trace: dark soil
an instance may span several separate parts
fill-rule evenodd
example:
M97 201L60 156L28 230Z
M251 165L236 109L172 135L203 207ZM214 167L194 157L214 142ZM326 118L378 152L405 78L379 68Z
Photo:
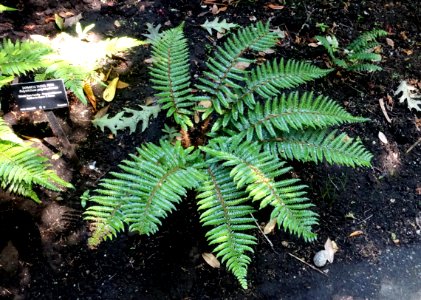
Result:
M392 94L402 80L420 80L420 5L413 1L314 1L287 1L283 10L265 9L266 1L245 1L218 14L220 18L246 26L253 20L271 20L271 25L286 32L286 37L276 48L277 54L285 57L311 61L320 66L327 64L326 52L319 48L308 47L315 35L323 34L318 24L325 24L343 45L365 31L375 28L387 30L394 45L382 38L383 71L367 74L340 72L310 84L306 88L325 94L340 102L353 114L370 118L372 122L347 126L346 131L361 137L365 145L374 155L371 168L350 168L294 163L295 170L310 188L310 195L320 216L317 242L308 244L279 230L268 236L274 248L257 232L258 242L249 271L250 289L242 290L234 277L223 268L214 270L203 261L201 253L210 251L199 223L194 198L190 197L165 222L158 234L149 237L124 234L112 241L103 243L97 250L89 250L85 244L89 231L81 216L80 195L87 189L94 188L100 179L144 141L158 141L165 118L156 118L145 132L131 135L126 131L114 137L91 126L88 119L81 119L81 111L92 112L72 97L70 110L54 111L66 129L71 143L76 144L81 168L63 157L58 164L61 174L72 181L77 189L61 194L44 194L42 206L28 200L0 193L0 297L14 299L320 299L421 299L421 224L416 218L421 219L421 143L409 150L421 136L421 123L414 111L410 111ZM1 2L2 4L17 7L19 11L0 14L0 34L2 38L22 39L31 34L57 34L53 13L83 13L82 25L96 24L93 31L105 37L124 35L143 39L147 23L162 24L165 29L185 22L186 35L189 40L194 74L202 70L206 55L219 42L199 26L207 19L214 19L207 6L193 0L119 1L82 0L76 1L21 0ZM148 47L140 47L128 57L128 69L121 74L121 79L131 86L119 92L109 111L112 115L125 107L135 107L153 93L148 84L147 67L143 60L151 56ZM18 133L44 139L53 137L46 120L28 113L15 116L11 122ZM334 263L322 268L321 274L295 258L291 254L309 263L328 237L336 241L339 247ZM380 108L379 99L384 99L392 124L387 121ZM378 138L379 130L385 134L389 142L386 146ZM48 144L44 141L46 154L59 150ZM3 103L10 99L6 88L0 94ZM350 237L357 230L363 234ZM15 110L11 103L9 110Z

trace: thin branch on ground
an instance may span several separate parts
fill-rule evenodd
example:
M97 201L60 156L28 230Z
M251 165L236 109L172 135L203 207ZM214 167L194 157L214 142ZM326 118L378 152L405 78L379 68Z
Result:
M289 255L294 258L311 268L316 271L322 274L327 277L328 277L328 275L322 271L308 263L302 259L301 259L293 254L288 252L288 256Z

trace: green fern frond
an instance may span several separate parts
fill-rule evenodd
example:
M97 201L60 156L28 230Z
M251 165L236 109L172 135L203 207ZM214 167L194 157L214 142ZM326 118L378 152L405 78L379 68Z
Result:
M339 105L335 102L327 97L319 96L315 97L312 93L305 93L300 96L298 92L287 94L283 94L280 98L276 98L266 101L264 105L257 103L254 109L247 112L247 114L240 116L239 121L233 123L239 132L247 133L247 140L252 141L258 139L262 140L269 137L277 137L279 134L279 130L287 132L291 130L302 130L308 127L316 129L346 123L364 122L368 119L353 116L346 111Z
M380 54L374 53L364 52L361 52L357 53L353 53L348 56L348 59L351 61L367 61L376 62L381 61L382 58Z
M84 93L83 87L86 81L94 74L93 70L86 69L82 66L78 65L73 65L66 61L58 60L53 62L47 67L43 73L44 79L57 78L62 78L66 88L73 92L78 99L85 105L89 102L88 101Z
M53 51L48 46L38 42L30 41L17 41L14 43L8 39L4 39L0 46L0 75L14 75L18 76L26 73L46 66L42 58Z
M202 172L194 165L199 153L191 148L183 149L180 143L174 145L162 140L159 146L149 143L137 149L139 155L131 155L131 159L123 161L120 166L121 172L111 172L112 178L103 179L99 185L99 189L95 190L95 195L89 197L89 201L96 204L88 208L84 218L93 222L95 232L89 242L90 246L95 247L102 239L111 238L124 229L124 223L129 225L129 230L141 234L152 234L157 231L162 219L168 215L186 194L187 189L197 187L203 176Z
M376 29L364 33L358 37L350 44L349 44L347 48L348 50L356 53L361 52L365 52L370 49L373 48L373 44L370 42L376 42L377 45L376 39L379 37L387 36L388 34L387 32L383 30Z
M259 66L252 70L247 78L246 87L243 94L239 97L239 101L244 101L251 108L255 102L252 96L255 92L265 99L271 98L281 93L281 89L287 89L296 87L308 81L323 77L332 71L332 69L322 69L308 63L291 60L286 61L282 58L279 64L276 59L271 62L269 61Z
M176 28L166 31L163 35L157 42L153 44L152 52L153 56L153 65L150 69L151 81L155 90L160 91L156 96L163 109L167 110L167 117L173 116L175 121L185 130L189 127L193 126L191 119L192 112L190 108L194 105L191 95L189 67L189 57L187 41L183 32L183 26L181 25Z
M330 132L326 130L317 131L313 130L307 130L305 131L291 131L278 138L271 138L259 141L264 145L264 149L274 154L277 153L283 158L288 159L295 159L301 161L311 161L318 163L325 160L330 164L336 164L349 166L353 167L358 166L370 166L373 155L365 149L360 139L350 138L345 132L336 136L337 129Z
M103 41L99 42L104 44L105 52L106 56L111 57L111 56L116 54L138 46L148 44L147 42L132 38L128 37L117 37L115 38L107 39Z
M241 62L245 62L249 63L254 61L242 57L247 50L260 51L266 50L274 46L277 40L277 35L269 29L269 23L264 24L260 22L249 26L239 31L235 34L230 35L226 42L220 47L218 47L214 55L206 64L209 70L208 72L204 72L204 77L198 79L202 82L197 87L209 95L203 98L212 102L212 107L208 108L202 117L205 118L215 111L221 115L224 108L230 107L232 102L238 97L232 89L241 88L241 83L244 82L246 71L236 67L237 63Z
M279 180L278 178L291 170L291 167L284 167L285 162L280 161L276 155L272 155L267 152L260 152L261 146L257 142L253 143L247 141L241 143L242 135L232 138L225 137L213 139L207 147L199 147L213 158L207 161L214 163L219 162L226 168L231 167L230 176L236 184L238 189L244 188L252 200L260 202L260 209L270 205L274 207L271 217L277 219L278 226L282 226L285 230L302 237L307 241L315 240L316 236L312 231L311 227L317 223L317 214L308 209L313 206L305 196L305 185L297 185L298 180L294 179L287 179Z
M321 36L315 36L315 37L323 47L327 50L329 55L331 58L335 58L335 53L337 52L338 48L338 42L335 36L327 36L329 37Z
M217 244L217 247L213 250L217 257L222 257L222 262L224 262L229 270L235 275L243 288L247 289L247 269L251 259L245 252L253 252L252 245L256 245L256 237L243 232L251 229L255 229L254 221L250 214L254 212L254 208L246 204L248 200L247 195L242 189L238 189L230 177L228 169L219 165L211 164L208 170L208 179L201 184L198 188L198 210L202 212L200 219L204 226L211 226L213 227L206 235L210 245Z
M15 135L0 117L0 187L12 193L15 193L33 199L36 203L41 201L33 189L33 185L39 185L54 191L60 191L60 187L72 187L72 185L62 179L53 171L48 169L48 159L42 156L40 150L28 146Z
M382 69L381 67L373 64L365 63L359 63L354 65L346 67L346 69L349 71L362 72L370 72L381 71Z

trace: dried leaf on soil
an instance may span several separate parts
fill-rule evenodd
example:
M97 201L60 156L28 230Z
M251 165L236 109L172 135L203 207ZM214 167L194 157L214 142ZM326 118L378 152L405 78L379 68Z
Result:
M407 101L407 105L409 110L414 109L418 111L421 111L421 94L418 93L416 88L414 86L410 85L404 80L403 79L394 94L395 97L401 93L403 94L399 97L399 102L402 103L406 100Z
M97 104L96 98L93 92L91 85L89 83L85 83L83 87L84 92L95 111L96 111L96 102Z
M388 144L388 141L384 133L380 131L379 130L378 137L383 144Z
M214 268L220 268L220 263L218 259L211 253L202 253L202 257L208 265L209 265Z
M235 68L240 70L244 70L248 68L250 64L249 62L240 62L242 61L238 62L234 65Z
M280 5L272 3L269 3L265 5L266 7L267 8L275 10L280 10L284 9L285 6Z
M328 238L325 243L324 245L326 258L330 263L333 263L335 254L338 250L338 247L336 243Z
M117 77L113 79L104 91L103 94L103 99L108 102L110 102L114 99L117 86L119 79L118 77Z
M129 85L129 84L120 80L119 79L116 87L118 89L124 89L130 86Z
M204 101L200 101L198 104L199 106L204 108L208 108L212 107L212 102L208 100L202 100Z
M388 38L386 38L386 42L390 47L394 48L394 41L392 39Z
M60 30L63 30L64 28L64 19L57 14L54 15L55 23Z
M263 233L267 235L268 234L272 232L273 232L274 229L276 225L277 221L277 219L273 219L269 221L264 228Z
M363 231L359 230L353 232L348 236L351 237L356 237L364 234Z

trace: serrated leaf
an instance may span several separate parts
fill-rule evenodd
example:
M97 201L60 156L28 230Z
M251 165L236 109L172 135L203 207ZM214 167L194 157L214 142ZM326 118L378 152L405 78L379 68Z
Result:
M402 93L402 94L399 98L399 102L402 103L406 100L407 101L407 105L409 110L414 109L418 111L421 111L421 94L417 94L417 89L411 85L410 85L404 80L403 79L394 94L396 96Z
M100 128L104 132L106 127L116 136L118 130L130 129L130 134L134 133L136 129L139 122L142 121L142 125L141 132L142 132L147 128L149 124L149 120L151 117L156 118L160 110L160 106L139 106L143 109L141 111L127 108L125 108L120 112L110 119L108 113L99 118L94 119L92 122L95 126Z
M163 33L159 33L160 27L161 29L161 24L159 24L156 26L150 23L146 23L148 33L147 34L143 34L143 36L145 36L149 42L154 43L158 41L161 38L162 34Z
M218 32L219 33L224 33L228 31L232 28L235 28L239 26L238 24L232 23L228 23L225 19L220 22L219 21L219 17L216 17L213 21L209 22L207 19L205 23L200 26L204 28L210 33L208 34L212 34L212 29Z

